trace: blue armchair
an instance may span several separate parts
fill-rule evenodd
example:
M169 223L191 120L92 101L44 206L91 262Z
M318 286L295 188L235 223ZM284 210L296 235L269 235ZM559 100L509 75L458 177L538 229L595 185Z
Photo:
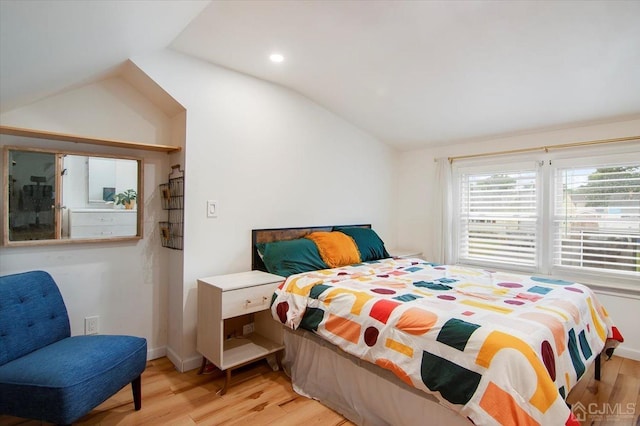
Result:
M60 424L70 424L80 418L128 384L132 384L135 411L141 408L141 375L146 365L147 342L144 338L130 336L96 335L70 337L70 326L66 308L56 283L48 273L41 271L33 271L0 277L0 414L29 418Z

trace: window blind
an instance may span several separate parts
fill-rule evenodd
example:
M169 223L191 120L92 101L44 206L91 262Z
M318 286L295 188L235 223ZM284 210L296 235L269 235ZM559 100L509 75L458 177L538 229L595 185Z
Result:
M636 162L589 166L558 167L555 171L554 184L554 216L553 265L557 267L574 268L588 268L594 270L627 273L640 273L640 164Z
M527 168L516 171L493 168L489 171L474 172L461 169L459 176L459 192L458 261L465 263L487 263L526 267L535 267L537 263L536 249L538 242L538 183L537 170L529 163Z

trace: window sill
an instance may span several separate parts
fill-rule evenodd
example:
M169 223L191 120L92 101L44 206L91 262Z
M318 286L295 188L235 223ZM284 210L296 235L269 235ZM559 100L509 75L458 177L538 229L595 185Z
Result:
M640 298L640 285L638 285L639 278L621 275L603 275L594 273L562 270L553 271L551 275L558 278L574 281L585 285L597 292L604 292L618 296L628 296Z

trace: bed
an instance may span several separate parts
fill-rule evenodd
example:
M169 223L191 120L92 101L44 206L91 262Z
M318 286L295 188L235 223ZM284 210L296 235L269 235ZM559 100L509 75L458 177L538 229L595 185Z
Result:
M430 423L452 425L461 424L579 424L565 402L565 397L592 364L606 348L612 348L623 339L589 288L580 284L548 278L437 264L419 259L392 259L384 249L370 248L372 239L362 240L361 235L376 235L368 224L355 226L265 229L252 231L253 267L288 277L274 294L271 306L273 317L285 325L285 354L283 363L297 393L319 400L359 425L405 425ZM361 256L358 262L351 262L349 256L329 260L326 242L313 236L332 237L345 232ZM307 253L316 244L321 260ZM273 262L276 251L279 263Z

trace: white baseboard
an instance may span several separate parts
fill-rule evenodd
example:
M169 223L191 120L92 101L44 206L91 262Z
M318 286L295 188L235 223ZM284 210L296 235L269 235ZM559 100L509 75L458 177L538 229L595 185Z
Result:
M167 349L165 345L163 347L148 349L147 352L147 361L157 359L166 356Z
M169 346L166 350L166 355L169 359L174 365L178 371L182 373L188 371L201 367L202 355L196 355L186 359L186 360L181 359Z
M189 371L198 368L200 368L202 361L202 355L198 355L191 357L184 361L183 363L184 371Z
M183 372L185 371L181 370L182 362L180 358L170 347L167 347L166 355L169 359L174 365L178 371Z
M628 358L633 360L640 361L640 350L629 348L627 348L621 345L621 346L615 349L614 354L614 355L619 356L624 358Z

